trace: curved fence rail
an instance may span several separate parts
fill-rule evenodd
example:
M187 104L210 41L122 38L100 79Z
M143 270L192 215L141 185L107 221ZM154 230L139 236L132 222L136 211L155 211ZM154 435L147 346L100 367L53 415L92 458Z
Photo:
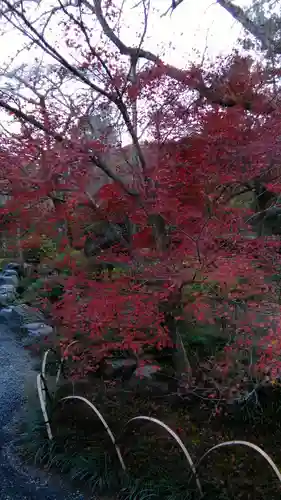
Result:
M47 436L48 434L48 438L51 442L53 440L53 436L50 424L50 422L47 409L46 400L46 394L44 389L43 391L42 374L38 374L37 377L37 388L39 400L43 416L44 422L46 426Z
M42 360L41 371L41 383L44 401L46 405L47 384L46 379L46 372L47 360L50 353L51 353L55 354L58 359L59 362L61 362L59 357L58 357L57 353L54 349L50 348L46 351L45 352Z
M107 432L116 450L117 455L122 468L125 472L126 469L120 449L116 442L115 438L111 430L106 421L100 412L92 402L91 402L86 398L81 396L75 395L71 395L63 398L58 402L63 402L69 400L79 400L83 402L89 406L99 418Z
M247 441L237 440L231 440L233 441L228 441L220 443L214 446L205 452L201 457L198 462L197 467L197 471L200 466L205 458L212 452L216 450L224 447L237 446L242 446L247 447L254 450L262 456L267 462L275 474L281 485L281 474L278 468L274 462L267 453L258 446L252 443Z
M199 494L199 498L203 498L204 494L202 486L200 481L198 472L205 458L210 455L213 451L227 447L236 446L243 446L253 450L259 454L268 464L279 482L281 490L281 472L275 463L267 453L258 446L248 441L236 440L223 442L216 445L207 450L200 458L195 466L193 459L178 434L162 421L158 419L148 416L139 415L129 420L125 425L117 442L122 442L127 426L136 421L144 421L153 423L162 428L176 441L179 447L184 454L189 466L189 473L192 472L192 476L195 480ZM53 439L53 434L48 413L47 404L48 387L46 380L46 367L47 357L50 350L47 350L44 355L42 364L41 373L37 375L37 388L40 404L48 438L51 442ZM126 466L122 455L113 433L107 423L104 417L94 404L86 398L82 396L72 394L68 396L61 398L58 403L61 403L72 400L80 401L89 406L102 423L110 438L115 448L122 470L126 472ZM57 374L57 381L58 383L61 368L67 351L76 341L74 341L67 347L61 360Z
M195 478L197 487L200 495L203 496L203 493L201 485L195 466L191 457L187 449L182 441L178 435L168 426L160 420L152 417L146 416L138 416L129 420L126 424L124 430L130 423L141 420L142 421L148 421L154 423L159 426L163 428L172 436L179 446L183 452L189 465L192 472Z

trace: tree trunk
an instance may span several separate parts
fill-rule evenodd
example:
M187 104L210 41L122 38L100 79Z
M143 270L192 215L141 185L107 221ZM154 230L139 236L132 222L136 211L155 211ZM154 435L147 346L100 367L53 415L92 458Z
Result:
M180 334L178 321L176 318L181 312L182 307L181 304L181 292L179 291L169 303L165 307L165 323L168 329L171 342L173 346L173 362L178 390L185 390L191 385L192 371L191 366Z
M65 202L59 198L53 197L52 199L54 206L55 209L57 213L57 227L58 231L61 235L62 236L66 237L70 246L73 247L73 236L71 227L66 218L61 212L61 208L62 208Z
M153 235L155 242L156 248L160 253L167 249L168 247L169 241L167 233L167 230L164 218L159 214L151 214L149 215L149 219L148 221L152 228Z

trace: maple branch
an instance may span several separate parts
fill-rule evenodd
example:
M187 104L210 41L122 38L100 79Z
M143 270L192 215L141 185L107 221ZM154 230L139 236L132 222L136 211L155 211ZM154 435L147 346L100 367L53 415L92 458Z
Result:
M140 47L134 47L128 46L117 36L109 25L102 11L101 4L101 0L93 0L95 7L91 6L87 0L83 0L84 4L95 14L102 28L104 33L117 48L121 54L137 59L142 58L155 64L155 66L138 75L138 81L147 79L160 65L163 69L163 74L182 83L186 83L190 89L199 92L200 96L213 104L219 105L223 107L232 107L238 104L248 111L254 111L254 102L256 95L250 100L242 96L233 96L225 95L225 91L212 86L208 87L204 81L203 77L198 71L191 78L190 71L184 70L169 64L164 64L160 57L153 53ZM264 110L264 114L273 112L275 109L274 103L265 103ZM175 9L182 1L177 1L172 8ZM230 3L222 0L221 3ZM260 108L258 113L261 113Z
M144 51L141 47L127 47L114 32L107 22L103 14L100 0L93 0L94 7L86 0L84 0L84 4L95 14L102 28L104 33L113 43L118 49L121 54L130 56L131 60L137 62L138 58L154 58L155 63L158 59L158 58L148 51ZM145 160L141 149L139 143L136 130L131 122L127 109L120 95L114 101L118 108L122 116L130 134L133 142L143 170L145 169ZM142 38L143 40L144 34Z
M101 4L101 0L93 0L94 8L89 4L87 0L84 0L84 4L88 6L95 14L102 28L104 33L118 49L122 55L127 55L131 57L144 58L150 60L154 62L158 62L159 58L155 55L149 51L144 50L140 47L129 47L115 34L113 30L109 25L102 11Z
M47 128L35 118L31 115L28 115L20 110L10 105L1 99L0 100L0 108L2 108L13 114L25 122L29 123L38 129L42 131L50 137L61 143L66 141L62 135L55 132ZM110 169L102 159L98 155L94 154L90 154L90 158L93 163L98 167L115 182L117 182L123 189L126 193L132 196L137 197L138 193L134 191L127 187L117 175L113 172ZM71 145L71 141L67 141L70 145Z
M75 76L79 78L91 88L98 93L107 98L117 106L122 116L130 134L139 158L143 171L145 168L145 161L144 156L140 147L136 132L131 122L127 109L117 88L116 89L116 95L111 94L93 83L78 70L73 66L69 64L67 60L58 53L56 49L49 44L41 34L37 31L23 14L15 9L9 2L8 0L4 0L4 3L15 13L19 16L30 30L39 39L34 42L44 50L48 49L47 51L59 62ZM59 0L60 6L73 22L79 26L86 39L88 45L92 53L97 57L112 82L112 76L107 66L93 49L91 45L90 40L85 25L68 12ZM104 29L111 30L115 39L116 43L118 43L118 38L111 29L102 14L101 8L97 1L97 8L100 13L100 18L96 12L99 21ZM131 57L135 58L139 56L139 48L133 50ZM85 5L93 12L93 7L85 0ZM127 47L120 41L121 45L117 46L122 54L121 50L122 46Z
M83 21L82 22L81 4L80 7L80 16L81 20L79 20L71 13L70 13L62 3L61 0L58 0L59 3L64 13L68 16L70 20L80 28L85 37L86 42L92 55L97 58L99 62L105 71L111 82L113 81L113 78L108 66L107 65L99 54L94 48L91 43L90 38L85 25ZM116 86L115 88L118 94L118 90Z
M0 99L0 108L2 108L9 112L9 113L14 115L21 120L25 122L29 123L35 127L36 128L46 133L57 141L61 142L63 141L63 137L61 135L49 130L33 116L32 115L28 115L20 110L12 106L6 102L2 99Z
M24 22L25 26L30 30L30 33L20 29L20 27L16 25L9 19L7 20L10 22L25 35L29 38L39 47L44 51L50 55L56 60L72 74L78 78L95 91L100 94L107 98L112 102L116 102L114 96L103 89L99 87L88 79L82 72L77 69L66 60L44 37L33 25L27 18L23 13L18 10L7 0L3 0L3 2L13 14L17 16L20 20ZM32 33L33 35L29 34Z

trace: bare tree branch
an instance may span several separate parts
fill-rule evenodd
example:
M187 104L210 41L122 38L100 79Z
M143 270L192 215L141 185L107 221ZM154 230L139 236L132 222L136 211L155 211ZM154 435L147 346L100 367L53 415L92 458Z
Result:
M173 12L184 0L172 0L172 2L170 6L161 16L162 17L166 16L171 10L171 15Z
M274 42L274 41L266 31L263 26L261 26L253 22L246 13L241 7L235 5L232 1L228 0L217 0L217 3L222 7L237 21L250 33L261 43L263 49L270 49L278 53L281 53L281 47L278 48Z
M262 50L270 50L277 54L281 54L281 45L276 43L275 42L266 29L266 27L258 24L252 21L245 11L241 7L236 5L230 0L216 0L217 3L223 8L238 22L242 25L244 29L253 35L261 44ZM172 0L171 6L169 8L163 15L166 15L170 10L173 11L185 0Z
M129 47L115 34L113 30L109 25L103 14L100 0L93 0L94 8L89 4L87 0L82 0L84 4L88 6L95 14L102 28L104 33L119 50L120 54L125 55L132 57L144 58L153 62L157 63L161 60L157 56L150 52L145 50L140 47Z

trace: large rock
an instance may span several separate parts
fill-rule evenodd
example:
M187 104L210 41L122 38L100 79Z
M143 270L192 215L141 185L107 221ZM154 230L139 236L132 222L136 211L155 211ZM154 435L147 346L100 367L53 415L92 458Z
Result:
M0 310L0 325L7 325L11 330L15 330L17 331L21 327L22 319L21 315L17 312L15 307L11 306L7 307L4 307L4 308Z
M16 287L12 284L0 284L0 306L6 306L14 301L16 297Z
M137 364L136 359L130 358L126 359L122 358L109 358L104 361L102 368L102 374L107 378L114 378L119 377L126 378L130 378L135 369Z
M12 305L4 308L0 310L0 325L3 324L7 325L11 329L17 331L26 325L31 324L46 324L46 319L41 311L31 307L24 304L18 305Z
M14 310L21 316L22 320L22 324L37 323L46 323L46 319L44 315L41 311L36 308L29 306L25 304L21 304L14 306Z
M7 283L3 283L5 284L0 284L0 293L8 292L10 291L14 291L15 293L16 287L13 285L15 284Z
M15 270L19 272L22 266L21 264L15 262L11 262L11 263L6 264L3 269L6 270L11 269Z
M141 395L144 394L163 395L163 394L167 395L172 392L170 387L169 380L164 374L161 374L161 369L159 365L153 364L148 364L143 366L138 367L134 372L128 383L128 387L132 390Z
M1 273L4 275L10 276L13 275L11 276L16 276L18 277L19 275L18 271L15 269L6 269Z
M59 270L50 265L43 263L44 264L40 264L37 269L39 274L44 277L49 277L58 276L59 274Z
M12 275L4 273L1 273L0 276L0 285L10 284L15 286L16 287L18 286L19 282L19 277L16 275Z
M21 329L24 333L30 337L44 337L48 336L53 333L53 328L49 325L42 323L37 322L35 323L29 323L22 325Z
M134 371L133 376L137 378L144 379L152 379L153 375L160 371L160 367L157 365L152 365L148 364L139 367Z
M17 262L13 262L6 264L3 268L3 270L4 272L9 270L13 270L17 272L19 276L23 276L24 274L24 264L16 263Z
M7 306L13 302L16 296L9 293L1 293L0 291L0 307L4 307Z

